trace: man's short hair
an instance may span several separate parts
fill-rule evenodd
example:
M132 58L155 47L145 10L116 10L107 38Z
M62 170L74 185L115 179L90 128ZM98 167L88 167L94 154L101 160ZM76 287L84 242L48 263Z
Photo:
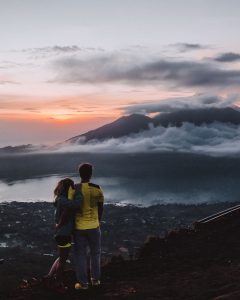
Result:
M82 163L81 165L80 163L79 170L79 174L81 178L89 180L91 178L92 174L93 167L92 164L88 163Z

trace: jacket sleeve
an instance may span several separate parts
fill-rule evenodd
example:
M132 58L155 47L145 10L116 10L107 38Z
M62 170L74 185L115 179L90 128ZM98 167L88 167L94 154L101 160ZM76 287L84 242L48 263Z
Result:
M77 192L76 192L74 200L70 200L66 197L62 196L59 198L61 198L60 203L61 207L65 209L79 209L81 206L83 201L83 197L81 192L79 191Z
M63 209L58 222L58 226L59 228L69 222L70 214L69 212L71 211L68 209Z

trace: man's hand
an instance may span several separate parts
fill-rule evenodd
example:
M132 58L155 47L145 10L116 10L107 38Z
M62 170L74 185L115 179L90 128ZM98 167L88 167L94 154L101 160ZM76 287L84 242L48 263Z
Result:
M103 203L102 202L98 202L98 214L99 224L101 222L103 211Z
M55 233L59 228L59 224L55 224L54 228L55 226L54 230L55 228Z

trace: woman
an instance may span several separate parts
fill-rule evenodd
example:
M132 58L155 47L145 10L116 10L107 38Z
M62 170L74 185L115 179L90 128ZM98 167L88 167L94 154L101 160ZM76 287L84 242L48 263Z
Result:
M77 193L75 198L74 196L75 192L74 187L75 189L74 183L71 179L67 178L59 181L54 191L55 200L54 204L55 208L55 239L57 244L59 256L55 261L52 266L48 274L45 278L50 280L56 278L56 287L61 291L67 290L63 283L63 278L64 268L70 252L71 246L72 237L71 237L74 226L75 211L80 209L83 200L82 193Z

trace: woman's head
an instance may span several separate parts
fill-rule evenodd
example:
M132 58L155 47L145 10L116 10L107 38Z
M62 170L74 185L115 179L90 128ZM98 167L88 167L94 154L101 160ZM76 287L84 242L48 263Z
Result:
M56 197L62 195L67 197L68 195L68 191L70 187L74 188L74 184L73 180L69 179L71 178L66 178L61 180L60 180L57 185L55 189L54 190L54 196Z

